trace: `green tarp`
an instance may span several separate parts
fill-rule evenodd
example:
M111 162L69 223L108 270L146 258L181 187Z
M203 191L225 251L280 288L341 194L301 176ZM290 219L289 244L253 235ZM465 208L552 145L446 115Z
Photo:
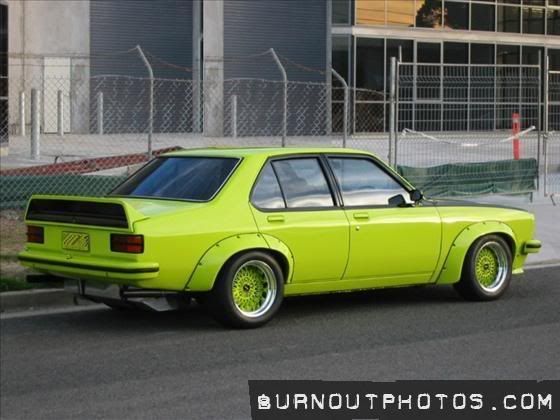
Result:
M0 209L21 209L25 207L28 200L32 194L56 194L79 195L105 195L125 178L121 176L79 175L64 174L66 175L58 175L38 176L34 175L16 176L0 176Z
M523 159L519 160L505 160L475 163L448 164L422 168L418 167L401 166L397 167L398 172L406 178L416 187L424 192L427 196L438 197L447 197L499 193L504 194L527 193L535 190L538 173L538 167L536 159Z

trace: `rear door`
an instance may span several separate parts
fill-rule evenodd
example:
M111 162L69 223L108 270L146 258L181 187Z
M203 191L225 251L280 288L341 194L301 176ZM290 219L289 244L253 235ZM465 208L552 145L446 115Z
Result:
M436 208L432 206L411 205L404 207L392 207L387 203L390 197L400 194L409 202L409 192L375 160L366 156L341 155L328 157L329 165L333 172L342 195L342 199L350 224L350 248L348 266L344 276L347 279L378 279L380 285L425 283L429 281L439 259L441 236L441 220Z
M256 222L261 232L278 238L289 247L294 257L294 267L292 283L321 282L341 279L346 266L349 247L349 224L344 210L340 207L333 189L333 180L328 178L325 166L318 156L313 155L269 160L264 166L254 187L251 199Z

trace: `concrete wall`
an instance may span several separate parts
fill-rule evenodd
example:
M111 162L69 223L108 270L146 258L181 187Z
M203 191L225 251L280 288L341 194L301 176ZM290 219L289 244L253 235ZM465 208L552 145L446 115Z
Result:
M10 86L9 91L10 131L14 134L19 133L18 121L19 93L23 90L26 94L28 111L31 88L43 89L44 57L65 57L70 58L69 74L73 81L69 103L71 108L66 113L71 121L71 132L84 132L87 128L87 120L83 117L88 115L89 103L89 46L90 42L89 21L89 1L85 0L9 0L9 70ZM52 112L51 107L57 104L45 104L44 113ZM27 124L31 123L27 112Z

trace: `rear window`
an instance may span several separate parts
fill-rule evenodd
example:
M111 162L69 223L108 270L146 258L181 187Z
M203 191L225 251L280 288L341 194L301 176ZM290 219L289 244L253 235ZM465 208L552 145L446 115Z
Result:
M193 157L161 157L154 160L139 170L122 184L112 191L111 195L122 196L176 199L191 201L209 201L214 197L228 178L238 163L239 159L233 158Z

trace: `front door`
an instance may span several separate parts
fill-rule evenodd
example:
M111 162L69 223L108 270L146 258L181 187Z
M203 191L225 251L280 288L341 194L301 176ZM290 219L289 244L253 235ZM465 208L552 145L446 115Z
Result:
M349 246L349 224L344 211L337 204L332 188L325 174L325 168L317 156L303 156L305 157L276 159L266 163L254 187L251 201L256 222L260 232L275 237L286 244L294 255L293 283L301 283L322 282L341 279L347 262Z
M375 161L367 157L330 156L328 160L341 191L344 205L350 224L350 248L348 266L344 275L344 279L373 279L372 285L411 284L428 282L432 276L440 255L441 229L441 222L437 209L431 206L413 205L410 201L406 207L389 207L388 198L400 194L409 202L409 192L392 176Z

